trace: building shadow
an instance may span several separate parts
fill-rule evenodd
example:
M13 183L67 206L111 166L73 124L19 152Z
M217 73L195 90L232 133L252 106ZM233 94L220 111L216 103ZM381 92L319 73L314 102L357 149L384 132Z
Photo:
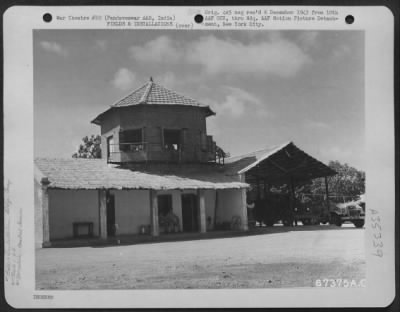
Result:
M52 241L51 248L68 248L85 247L100 248L144 244L149 244L184 241L205 240L226 238L243 237L257 235L263 235L302 231L341 231L364 230L362 229L358 229L351 225L347 225L343 227L339 227L334 225L307 225L309 226L300 225L291 227L278 224L272 227L262 226L251 227L248 231L210 231L206 233L187 233L183 232L177 233L163 233L156 237L149 235L142 235L138 234L130 235L119 235L105 239L94 238L78 239L67 239Z

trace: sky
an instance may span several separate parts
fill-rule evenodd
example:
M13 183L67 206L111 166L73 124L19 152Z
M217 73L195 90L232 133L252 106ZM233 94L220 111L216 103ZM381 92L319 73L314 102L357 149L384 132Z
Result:
M71 157L85 135L100 134L100 127L89 123L99 114L123 97L144 84L152 77L155 82L210 106L217 114L207 119L207 131L222 148L233 156L247 153L290 141L309 154L325 163L334 159L365 171L366 161L364 155L365 128L364 99L364 35L363 31L259 30L214 30L35 30L33 35L34 71L34 157Z

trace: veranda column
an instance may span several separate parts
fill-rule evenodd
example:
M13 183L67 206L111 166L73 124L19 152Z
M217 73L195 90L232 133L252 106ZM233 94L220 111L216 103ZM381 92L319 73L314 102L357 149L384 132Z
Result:
M102 189L101 189L99 190L98 191L99 203L100 229L100 238L105 239L107 238L107 211L106 194L106 190Z
M241 204L242 208L241 219L241 230L246 231L248 230L248 220L247 209L246 190L247 189L243 188L241 190Z
M49 199L48 188L49 182L47 178L43 178L41 181L41 194L42 216L42 222L43 236L42 247L49 247L51 246L50 239L49 218Z
M200 189L198 191L199 208L200 226L200 233L206 233L206 218L205 199L205 191Z
M151 225L151 235L154 236L159 236L159 229L158 210L158 205L157 192L154 190L149 190L150 198L150 205Z

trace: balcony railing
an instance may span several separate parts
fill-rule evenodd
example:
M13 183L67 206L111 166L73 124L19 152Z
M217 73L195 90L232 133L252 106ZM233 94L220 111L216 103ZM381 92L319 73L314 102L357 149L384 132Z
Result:
M159 161L167 161L180 162L189 159L193 161L197 160L203 162L211 162L223 164L223 159L220 154L216 152L215 148L209 148L202 150L199 145L194 147L189 144L180 145L182 144L164 144L159 143L137 142L131 143L126 142L122 143L109 144L108 158L107 161L112 163L131 162L141 162L154 160ZM191 155L189 152L190 149Z
M146 145L149 143L144 142L141 142L137 143L127 143L111 144L111 146L119 146L119 152L136 152L143 151L146 149ZM114 148L113 149L114 151Z

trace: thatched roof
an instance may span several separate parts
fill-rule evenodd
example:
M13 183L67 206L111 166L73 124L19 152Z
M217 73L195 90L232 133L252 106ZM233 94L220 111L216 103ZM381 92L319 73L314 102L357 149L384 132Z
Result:
M155 171L145 170L132 170L118 167L117 165L106 164L104 160L98 159L61 159L39 158L35 160L36 169L35 174L36 181L44 181L48 180L48 188L71 189L153 189L157 190L178 189L236 189L248 187L248 184L239 182L236 177L226 175L215 168L208 166L203 166L193 167L189 170L179 169L181 170L163 170L159 168Z
M270 182L284 182L292 178L298 181L303 180L308 180L320 177L335 175L337 173L328 166L306 153L291 142L286 143L254 152L243 155L225 159L226 173L235 174L246 174L246 182L251 182L258 178L264 179Z

